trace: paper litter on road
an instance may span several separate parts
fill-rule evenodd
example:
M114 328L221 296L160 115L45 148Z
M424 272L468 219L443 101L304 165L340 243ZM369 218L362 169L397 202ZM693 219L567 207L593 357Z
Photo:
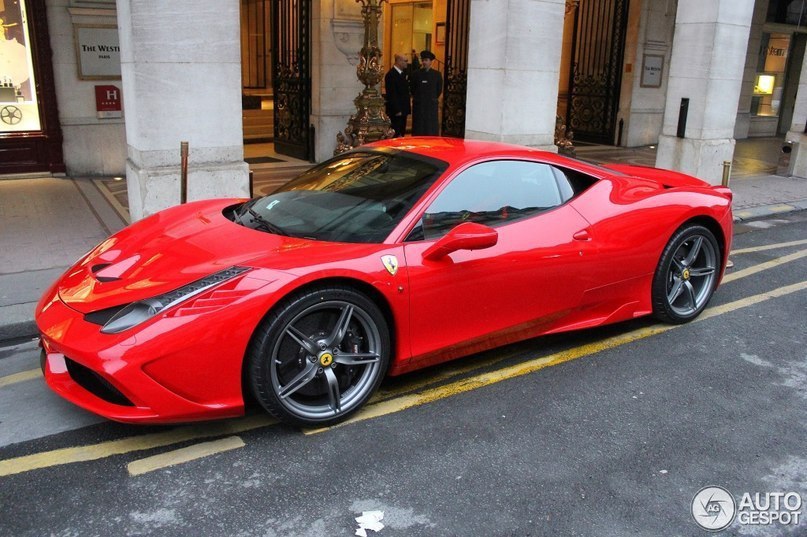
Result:
M364 511L360 517L356 517L355 519L359 526L355 533L356 536L363 537L367 537L367 533L366 530L371 530L377 532L384 528L384 524L380 522L383 519L384 515L383 511Z

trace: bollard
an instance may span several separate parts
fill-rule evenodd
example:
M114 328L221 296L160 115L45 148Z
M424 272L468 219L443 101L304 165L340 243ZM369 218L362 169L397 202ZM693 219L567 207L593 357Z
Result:
M727 187L729 186L730 175L731 171L732 163L731 161L724 161L723 164L722 186Z
M732 163L731 161L723 161L723 170L722 181L721 183L723 187L728 187L730 178ZM726 264L726 269L730 269L734 267L734 263L728 258Z
M187 141L181 141L181 178L180 176L181 183L181 198L180 203L183 204L187 202L187 178L188 156L189 151L188 147L189 145Z

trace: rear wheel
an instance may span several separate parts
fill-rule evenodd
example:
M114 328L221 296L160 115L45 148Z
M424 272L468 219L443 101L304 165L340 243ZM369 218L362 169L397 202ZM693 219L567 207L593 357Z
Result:
M703 226L691 224L679 229L670 240L663 252L656 270L652 286L652 296L654 315L662 321L677 324L688 322L698 316L708 303L716 287L720 264L720 252L718 244L712 232Z
M265 409L283 421L300 426L322 426L342 421L358 410L377 389L386 372L390 354L390 338L386 320L377 305L366 296L349 287L329 287L291 296L283 301L260 326L248 350L249 374L254 394Z

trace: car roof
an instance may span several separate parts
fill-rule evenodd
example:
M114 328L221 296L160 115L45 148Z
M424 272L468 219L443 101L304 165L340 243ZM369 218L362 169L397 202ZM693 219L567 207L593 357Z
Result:
M383 140L369 144L365 147L376 148L387 148L410 152L442 160L453 164L457 164L481 158L511 157L522 158L539 158L548 162L567 163L568 160L552 152L512 144L444 137L408 137Z

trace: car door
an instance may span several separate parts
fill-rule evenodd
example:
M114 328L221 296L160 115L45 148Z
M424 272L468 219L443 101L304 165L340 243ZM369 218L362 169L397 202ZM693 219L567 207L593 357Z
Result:
M562 171L545 163L517 160L495 160L474 165L457 174L430 204L408 237L404 248L409 277L412 359L423 366L538 334L575 308L589 282L585 267L592 262L595 248L587 231L588 222L566 202L574 194ZM439 241L458 225L465 222L475 222L491 228L499 234L495 245L479 250L460 249L438 259L423 258Z

